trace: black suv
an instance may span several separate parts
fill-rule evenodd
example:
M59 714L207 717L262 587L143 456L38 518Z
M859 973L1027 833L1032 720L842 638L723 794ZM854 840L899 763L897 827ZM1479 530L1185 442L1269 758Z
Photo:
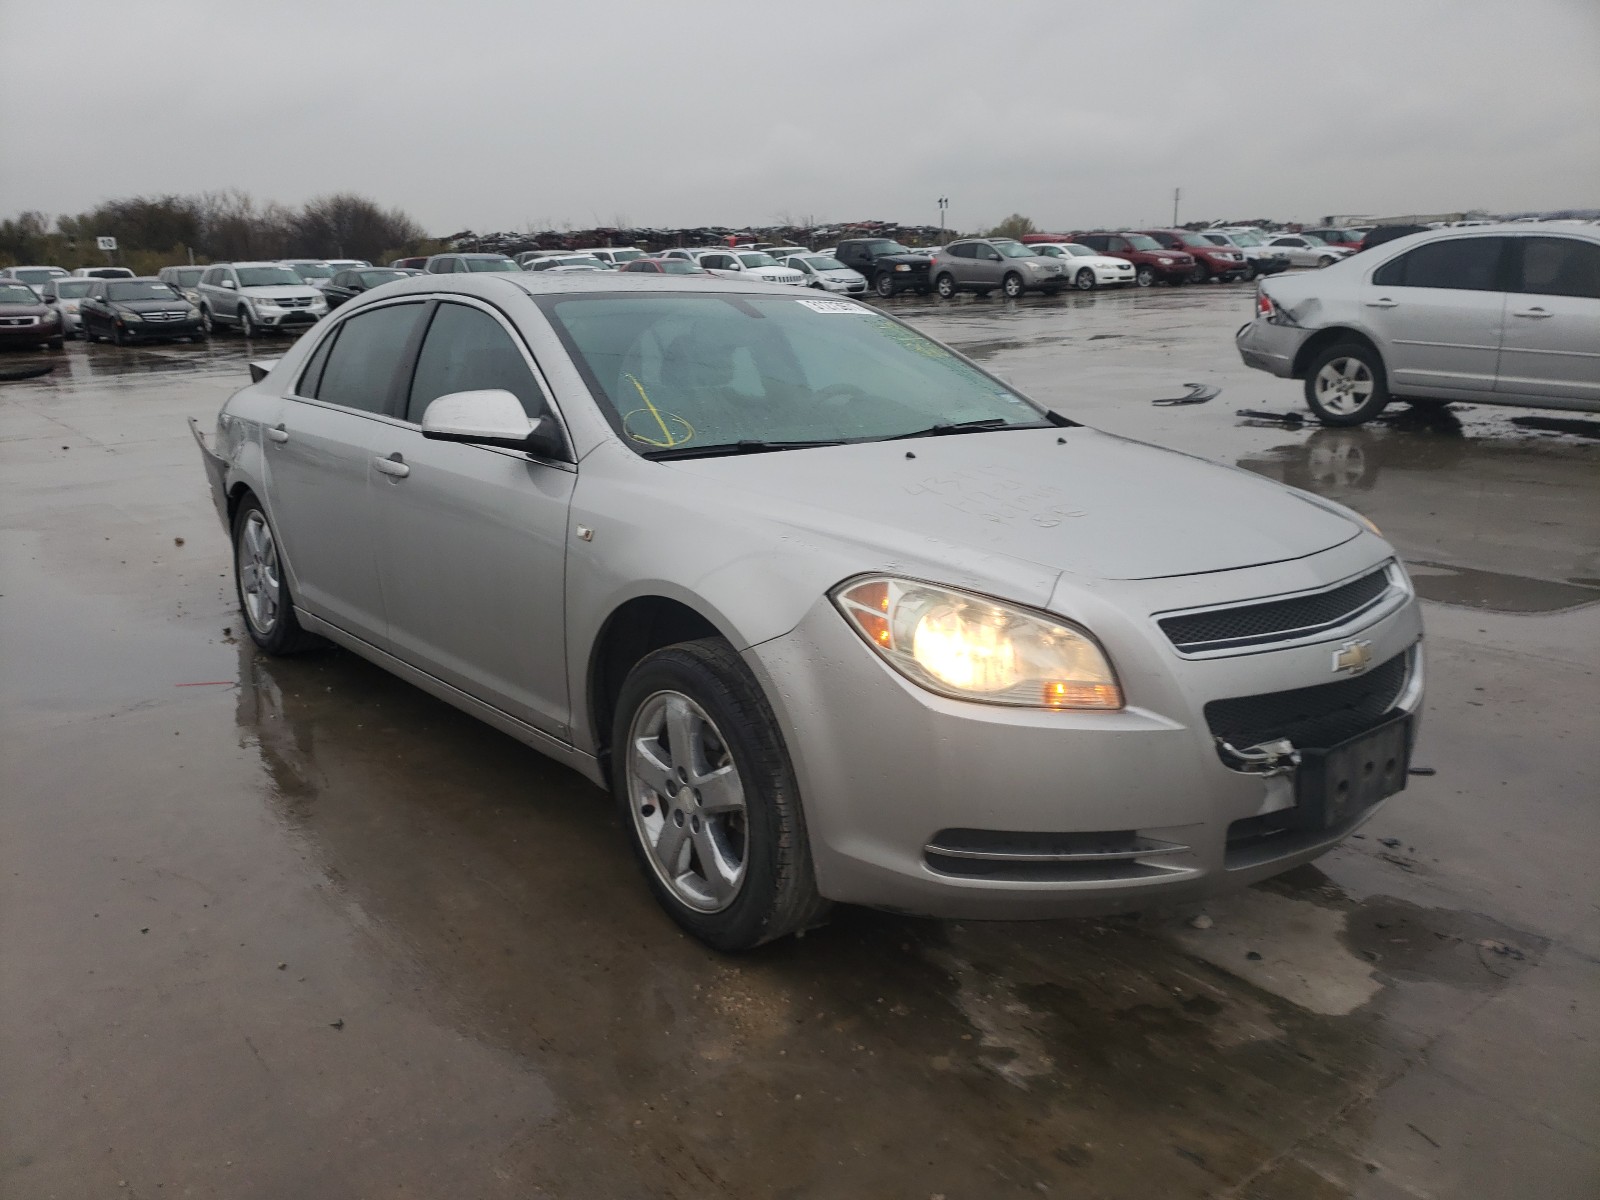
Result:
M887 298L905 290L913 290L920 294L927 294L931 289L929 270L932 260L930 256L912 251L892 239L882 238L863 238L841 240L833 254L841 262L865 276L878 296Z

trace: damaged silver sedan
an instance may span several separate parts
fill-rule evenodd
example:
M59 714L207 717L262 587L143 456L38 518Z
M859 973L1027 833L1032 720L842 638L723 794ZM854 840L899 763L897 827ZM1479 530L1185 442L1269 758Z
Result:
M768 285L549 273L424 277L384 285L346 304L223 406L212 442L196 431L235 552L238 591L251 637L268 654L334 641L567 764L610 791L650 888L679 924L715 947L739 950L817 924L833 901L945 916L1019 918L1118 911L1240 887L1323 854L1404 786L1423 685L1418 602L1392 548L1356 513L1250 474L1096 432L1041 407L965 358L869 306Z

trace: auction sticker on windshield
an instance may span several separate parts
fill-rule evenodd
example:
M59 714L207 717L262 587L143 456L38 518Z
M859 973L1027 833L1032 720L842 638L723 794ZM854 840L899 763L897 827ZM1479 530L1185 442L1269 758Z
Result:
M797 299L797 303L820 313L864 314L871 311L861 306L846 301L811 299Z

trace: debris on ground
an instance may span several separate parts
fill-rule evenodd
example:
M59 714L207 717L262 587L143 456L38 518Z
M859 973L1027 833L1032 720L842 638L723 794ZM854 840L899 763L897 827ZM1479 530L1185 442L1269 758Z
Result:
M1203 914L1198 914L1190 919L1188 923L1191 927L1200 930L1205 930L1211 928L1214 923L1210 916Z
M1291 427L1299 427L1305 423L1305 417L1297 411L1278 413L1263 410L1241 409L1236 411L1236 416L1256 421L1261 421Z
M1218 387L1187 382L1182 385L1190 389L1189 393L1179 397L1157 399L1151 402L1156 406L1171 406L1201 404L1213 399L1221 392Z

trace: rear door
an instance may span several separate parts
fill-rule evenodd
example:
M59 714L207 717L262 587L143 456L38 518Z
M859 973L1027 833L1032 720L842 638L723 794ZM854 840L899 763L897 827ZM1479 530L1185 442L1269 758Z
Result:
M424 439L419 425L429 402L446 393L501 388L516 395L529 415L558 420L531 357L512 325L493 307L461 296L437 304L408 385L404 425L385 427L374 452L393 464L374 476L383 592L393 653L422 670L562 740L570 739L564 627L567 512L577 473L570 463L539 460L519 451Z
M1542 235L1512 238L1514 261L1495 390L1510 397L1542 401L1571 402L1586 408L1600 408L1600 241L1575 237Z
M1390 390L1403 397L1411 389L1425 395L1488 392L1494 390L1506 309L1505 276L1508 238L1463 236L1427 242L1379 266L1358 289L1362 311L1383 350Z
M386 622L375 553L378 532L373 499L373 459L385 449L398 403L398 378L427 305L411 301L364 310L339 323L315 350L284 400L279 423L265 431L269 515L274 523L296 601L313 614L374 645L387 649Z

